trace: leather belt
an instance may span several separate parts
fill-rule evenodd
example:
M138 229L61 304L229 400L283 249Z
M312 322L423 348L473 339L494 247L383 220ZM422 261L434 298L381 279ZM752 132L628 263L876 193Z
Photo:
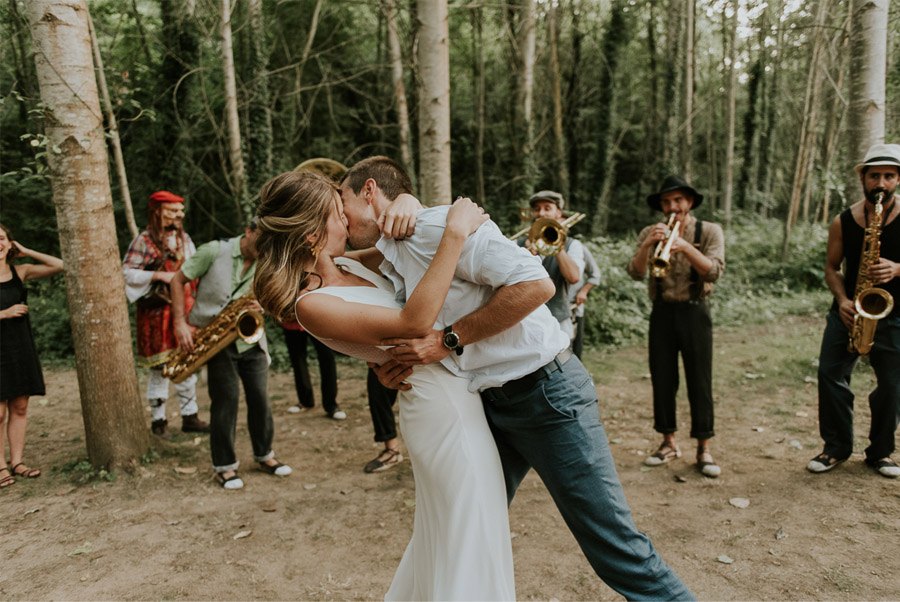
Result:
M532 372L520 378L506 383L500 387L504 394L508 396L516 395L535 388L539 382L545 379L558 370L561 370L564 364L569 361L573 355L571 350L568 348L559 353L548 363Z

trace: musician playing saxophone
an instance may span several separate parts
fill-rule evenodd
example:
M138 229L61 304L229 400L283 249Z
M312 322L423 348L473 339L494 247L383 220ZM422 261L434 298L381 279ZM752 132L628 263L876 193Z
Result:
M697 439L697 467L705 477L716 478L722 471L710 452L710 441L714 434L714 420L712 386L712 324L708 301L714 283L724 271L724 236L720 224L696 220L691 211L702 203L704 197L681 177L672 175L665 178L659 191L646 197L648 205L661 213L672 224L658 223L644 228L639 236L637 248L627 267L628 274L637 281L643 279L649 270L656 251L669 248L665 268L652 271L648 286L653 305L649 328L649 363L653 393L654 429L664 437L657 451L645 459L647 466L660 466L682 456L674 436L677 430L676 397L679 384L678 357L680 352L684 366L691 416L691 437Z
M877 321L869 357L878 384L868 397L871 414L870 444L865 451L865 463L883 477L900 478L900 467L890 456L895 450L895 433L900 417L900 266L900 210L895 194L900 180L900 144L875 144L868 150L863 161L855 167L863 188L864 198L840 214L831 224L828 238L824 280L835 298L827 317L821 345L818 369L819 430L824 443L823 451L806 465L812 473L825 473L849 458L853 450L853 409L854 395L850 387L850 377L859 355L847 348L856 312L855 300L858 279L866 277L860 273L860 265L868 263L867 273L869 284L887 291L894 300L893 311ZM879 234L871 229L879 200L881 207L880 258L864 262L863 243L867 236Z
M224 489L243 489L244 483L237 473L239 465L234 448L234 437L239 398L239 380L243 385L248 408L247 421L255 460L262 471L278 476L288 476L292 468L277 461L271 447L274 433L273 420L267 392L267 375L269 360L265 335L257 342L249 344L239 338L208 360L208 391L211 402L210 415L210 444L213 466L217 480ZM242 297L250 292L256 268L257 252L255 244L258 234L255 222L251 222L240 236L226 240L208 242L198 248L196 254L184 262L171 281L173 321L177 341L182 350L192 350L194 342L191 325L198 327L206 326L231 302ZM182 302L185 283L198 278L199 282L196 300L189 317L191 326L185 318Z
M554 254L546 256L542 259L542 263L556 286L556 292L546 305L569 338L571 342L575 335L575 330L569 300L569 289L579 282L584 272L585 264L583 244L568 234L561 248ZM545 218L563 222L564 197L559 192L544 190L531 195L529 202L534 220ZM517 243L537 255L538 251L526 236L519 239Z

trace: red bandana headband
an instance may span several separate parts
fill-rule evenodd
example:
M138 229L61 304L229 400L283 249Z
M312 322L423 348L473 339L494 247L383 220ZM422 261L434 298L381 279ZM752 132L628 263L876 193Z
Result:
M152 193L149 197L151 204L172 203L184 204L184 198L167 191L163 190Z

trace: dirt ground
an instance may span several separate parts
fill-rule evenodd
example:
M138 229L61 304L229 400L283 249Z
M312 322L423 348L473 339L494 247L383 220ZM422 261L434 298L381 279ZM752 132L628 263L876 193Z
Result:
M275 450L296 472L284 480L253 470L252 455L243 421L238 428L238 446L246 487L242 492L225 492L211 478L207 438L179 434L133 474L116 474L111 482L75 463L85 456L75 371L47 370L48 397L31 400L27 458L45 471L40 479L19 482L0 493L0 508L5 534L0 540L0 598L17 600L174 599L291 599L316 600L381 599L411 533L414 505L413 478L408 461L382 474L364 475L361 467L375 455L362 364L348 360L340 363L340 402L350 419L340 423L326 419L319 409L298 416L285 411L295 398L289 374L272 374L270 389L276 422ZM814 367L823 320L810 318L781 318L775 323L716 331L717 427L714 451L724 470L721 479L709 480L695 472L690 440L681 439L684 458L662 468L643 468L641 459L659 443L652 427L649 378L643 346L609 351L591 349L584 358L597 383L602 413L624 487L637 523L701 600L888 600L900 598L900 482L879 477L861 463L868 423L865 395L872 385L871 370L862 365L853 384L859 396L856 451L851 461L823 476L806 473L805 462L819 451ZM510 508L518 598L525 600L619 599L592 572L540 481L531 473ZM685 434L689 429L687 403L681 394L679 421ZM207 415L208 397L201 391L201 415Z

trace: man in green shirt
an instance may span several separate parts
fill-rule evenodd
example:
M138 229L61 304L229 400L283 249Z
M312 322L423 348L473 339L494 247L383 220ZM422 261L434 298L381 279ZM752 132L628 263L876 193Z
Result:
M213 466L219 483L227 490L241 489L245 485L237 473L239 464L234 449L234 436L238 412L239 380L243 385L248 408L248 426L255 459L263 471L278 476L286 476L292 473L292 468L277 461L271 447L274 431L272 415L267 393L267 374L269 361L264 333L257 343L248 343L239 338L208 361L208 389L211 402L210 415L210 443ZM193 348L193 327L205 327L231 302L250 293L255 272L257 255L255 243L258 235L255 223L251 222L242 236L226 240L212 241L198 248L197 252L183 264L171 282L174 330L180 348L188 351ZM195 304L187 321L180 300L183 296L185 283L200 278Z

